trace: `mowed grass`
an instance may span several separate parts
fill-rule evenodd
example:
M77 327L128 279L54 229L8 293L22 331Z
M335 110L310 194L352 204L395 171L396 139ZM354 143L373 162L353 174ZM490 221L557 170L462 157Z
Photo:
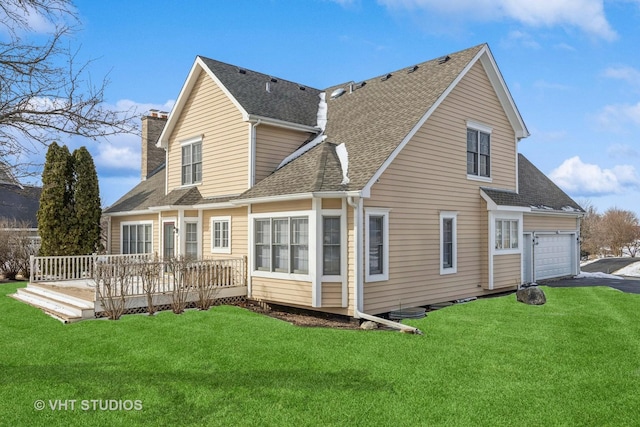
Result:
M430 313L424 320L407 322L425 331L424 337L386 331L335 330L297 327L235 307L223 306L204 312L190 311L178 316L166 311L155 316L131 315L116 321L97 320L65 325L28 306L5 296L21 285L0 285L0 425L97 426L174 425L308 426L474 425L571 425L618 426L640 424L640 297L605 288L544 289L548 303L537 307L516 303L514 295L480 300ZM141 410L84 410L81 401L140 401ZM67 410L50 409L57 400L68 400ZM33 407L38 399L47 405L42 411ZM70 407L70 400L76 400L74 411Z

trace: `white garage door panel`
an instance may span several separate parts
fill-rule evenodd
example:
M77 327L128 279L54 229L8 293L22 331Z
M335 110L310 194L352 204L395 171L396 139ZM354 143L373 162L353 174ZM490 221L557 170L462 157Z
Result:
M534 248L535 280L541 280L556 277L567 276L573 274L573 235L539 235L537 238L537 243Z

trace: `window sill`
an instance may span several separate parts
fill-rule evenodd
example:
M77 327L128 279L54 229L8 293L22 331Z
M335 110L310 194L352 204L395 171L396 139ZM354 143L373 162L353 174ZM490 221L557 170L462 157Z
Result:
M376 282L385 281L389 280L388 274L378 274L370 275L366 274L365 282L369 283L370 282Z
M456 267L452 267L450 268L441 268L440 271L440 275L448 275L455 274L457 273L457 269Z
M484 177L475 175L471 175L467 174L467 178L468 180L484 182L489 183L493 182L491 177Z
M311 282L311 277L307 274L294 274L279 272L273 272L257 270L251 271L251 276L254 277L270 278L274 279L296 281Z
M501 255L520 254L521 252L522 251L518 248L514 249L494 249L494 254L497 255Z
M211 251L211 253L216 254L230 254L232 253L231 248L213 248Z

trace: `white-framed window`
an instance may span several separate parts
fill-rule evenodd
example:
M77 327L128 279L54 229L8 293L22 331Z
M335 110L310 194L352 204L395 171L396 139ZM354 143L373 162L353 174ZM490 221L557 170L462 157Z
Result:
M231 254L231 216L225 216L223 217L211 217L211 253L224 253Z
M495 250L515 250L519 249L519 221L514 219L501 219L499 218L495 220Z
M476 177L482 179L489 179L491 176L491 128L474 122L467 122L467 175L470 177Z
M341 276L341 255L342 251L341 244L341 216L323 216L322 221L322 232L323 246L322 265L323 275L328 276Z
M182 143L181 148L182 153L181 154L182 159L181 162L182 166L181 171L181 181L182 185L189 185L198 183L202 181L202 142L200 138L192 140Z
M457 272L457 212L440 212L440 274L453 274Z
M367 282L384 281L389 279L389 209L373 208L365 208L365 258L366 262L365 269L365 279Z
M121 254L133 254L152 253L153 247L153 225L151 221L147 222L123 222L121 225Z
M254 220L255 269L261 271L276 272L292 274L308 274L309 270L309 220L307 216L293 217L261 218Z
M185 256L192 259L197 259L198 255L198 222L185 222Z

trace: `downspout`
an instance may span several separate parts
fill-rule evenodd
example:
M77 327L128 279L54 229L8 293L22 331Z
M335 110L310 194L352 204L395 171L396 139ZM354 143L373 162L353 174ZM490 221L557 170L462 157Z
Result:
M354 263L355 267L354 276L354 317L368 320L405 332L422 335L423 333L419 329L400 323L374 316L363 312L363 267L362 244L363 232L362 198L358 198L358 202L354 201L353 196L347 196L347 202L354 210L354 239L355 243L354 254Z
M258 119L256 122L251 125L249 155L249 184L248 188L252 188L255 184L255 177L256 155L256 130L257 126L261 124L262 120Z

